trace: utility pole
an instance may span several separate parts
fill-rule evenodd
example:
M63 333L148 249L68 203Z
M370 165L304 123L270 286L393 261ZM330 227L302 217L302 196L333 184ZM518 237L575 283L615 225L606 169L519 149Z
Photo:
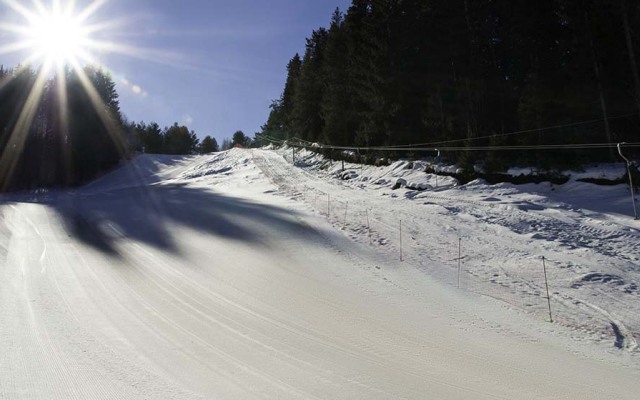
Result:
M617 146L619 154L622 158L626 161L630 184L631 195L632 199L634 214L634 219L638 221L637 207L636 209L635 195L632 175L631 171L631 167L632 165L631 161L624 156L622 152L621 145L626 144L624 143L618 143Z

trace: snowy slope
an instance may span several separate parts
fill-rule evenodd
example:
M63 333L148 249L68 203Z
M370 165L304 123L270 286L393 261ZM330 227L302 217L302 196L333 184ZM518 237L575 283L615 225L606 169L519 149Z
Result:
M637 229L621 215L573 208L561 216L550 205L541 210L539 204L565 204L564 200L509 187L461 190L450 185L443 192L414 194L365 181L341 181L325 171L295 167L274 151L234 150L209 156L187 157L142 156L81 190L55 193L37 200L23 196L0 197L0 320L0 398L15 399L211 399L303 399L476 398L480 399L601 398L635 399L640 388L640 366L631 345L633 333L620 332L623 350L614 349L611 333L603 330L602 345L572 340L572 336L589 339L600 325L584 316L577 306L566 305L559 323L549 324L516 301L506 302L479 295L489 264L503 260L537 261L539 249L554 265L557 280L578 267L567 264L601 259L601 272L618 268L621 279L635 280L632 269L635 246L622 247L637 235ZM588 233L626 227L629 238L613 238L614 250L626 250L625 260L595 249L588 257L576 249L551 256L573 238L558 227L553 241L510 225L522 217L521 212L538 222L561 218L577 230L590 217L595 226L578 231L584 244L597 235ZM452 243L460 236L465 240L465 270L460 291L455 286ZM619 322L619 330L634 330L633 321L593 296L593 304ZM401 217L406 227L404 263L398 260L395 223ZM492 212L481 212L478 197L501 197ZM566 283L555 287L554 306L570 291ZM505 286L517 288L508 265L502 265ZM380 179L394 179L392 171L374 170ZM590 281L575 291L597 294ZM586 334L575 331L575 321L585 321ZM487 245L482 262L470 264ZM370 233L362 217L370 216ZM606 283L599 288L608 295Z
M542 258L545 258L551 293L551 303L555 323L576 330L574 339L601 342L604 347L612 346L632 351L637 347L636 337L640 337L640 222L633 220L630 193L627 185L603 186L577 182L579 178L592 177L618 178L626 172L622 164L596 167L573 175L571 181L565 185L535 184L517 186L509 184L487 185L478 181L459 187L455 180L424 173L425 162L399 161L387 167L347 165L343 173L341 163L330 164L311 152L297 153L297 168L308 177L294 177L287 173L281 174L287 190L299 193L309 206L327 215L327 197L331 197L333 222L361 242L369 242L369 225L376 247L390 247L386 253L399 253L400 219L404 224L403 258L429 275L458 286L458 251L462 255L460 285L464 289L497 298L536 317L549 319ZM305 180L312 176L321 178L327 185L306 185ZM292 150L283 150L279 153L291 162ZM403 181L403 188L393 190L399 180ZM345 226L344 210L348 213ZM422 192L415 188L428 188Z

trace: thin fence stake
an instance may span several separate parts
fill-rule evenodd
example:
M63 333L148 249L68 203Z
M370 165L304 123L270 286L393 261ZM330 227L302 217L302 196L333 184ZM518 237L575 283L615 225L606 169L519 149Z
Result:
M458 279L457 277L458 288L460 288L461 274L461 238L459 238L459 244L458 248L459 252L458 257Z
M348 202L346 202L345 205L344 222L343 224L346 228L347 214L348 206Z
M330 194L327 194L327 208L328 218L330 218L330 205L331 203Z
M368 209L365 209L367 222L368 233L370 244L371 245L372 243L371 230L369 218Z
M547 275L545 259L544 255L542 258L543 266L545 281L546 290L548 303L548 308L549 312L550 322L553 323L553 320L551 307L549 289Z
M400 260L402 263L403 259L403 253L402 236L402 220L400 220Z

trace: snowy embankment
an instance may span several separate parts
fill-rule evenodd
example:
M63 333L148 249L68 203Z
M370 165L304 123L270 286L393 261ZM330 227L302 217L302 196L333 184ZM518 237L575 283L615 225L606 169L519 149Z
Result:
M550 320L543 269L546 265L551 298L551 309L554 322L575 330L574 339L601 342L604 347L613 346L630 351L636 350L640 327L640 221L635 221L628 185L602 186L577 181L586 178L617 180L626 173L624 164L595 166L586 171L566 173L572 177L564 186L547 183L519 185L505 184L489 185L479 181L459 186L455 179L424 173L426 167L453 172L452 167L437 166L428 162L398 161L387 167L355 165L329 161L311 152L304 151L296 153L296 164L301 172L296 179L285 173L281 178L286 190L297 195L318 212L327 215L329 199L331 204L331 220L355 239L400 255L400 220L403 225L403 259L428 274L467 290L497 298L540 319ZM308 184L307 179L312 176L328 181L329 185ZM294 156L290 148L278 152L291 163ZM513 170L513 174L532 172Z
M390 168L354 170L350 181L340 180L309 153L305 157L306 167L294 166L275 151L235 150L196 158L143 155L82 189L36 196L16 195L0 197L0 399L211 399L328 399L445 399L636 398L639 391L637 351L632 351L637 324L635 293L637 251L631 241L638 237L635 223L609 209L594 209L566 201L562 189L535 193L532 188L490 187L476 183L461 189L445 178L434 191L390 190L396 176L409 180L434 179L398 164ZM555 324L545 322L539 256L547 257ZM403 226L403 261L399 261L399 220ZM458 243L461 247L460 291L457 287ZM593 332L601 334L599 345L592 344ZM614 274L624 283L611 285ZM602 232L609 232L605 247Z

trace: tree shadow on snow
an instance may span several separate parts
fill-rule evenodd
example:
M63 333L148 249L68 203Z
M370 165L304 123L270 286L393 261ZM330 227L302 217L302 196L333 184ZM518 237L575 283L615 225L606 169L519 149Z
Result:
M182 185L170 184L164 185L141 186L93 194L65 193L43 203L55 211L60 217L64 228L69 236L110 256L120 257L117 242L133 241L147 244L166 251L178 254L180 250L175 238L179 234L174 228L186 227L206 235L211 235L229 240L248 242L257 246L264 245L269 232L286 230L301 233L304 238L309 232L307 227L297 222L294 211L274 206L251 202L202 189Z

